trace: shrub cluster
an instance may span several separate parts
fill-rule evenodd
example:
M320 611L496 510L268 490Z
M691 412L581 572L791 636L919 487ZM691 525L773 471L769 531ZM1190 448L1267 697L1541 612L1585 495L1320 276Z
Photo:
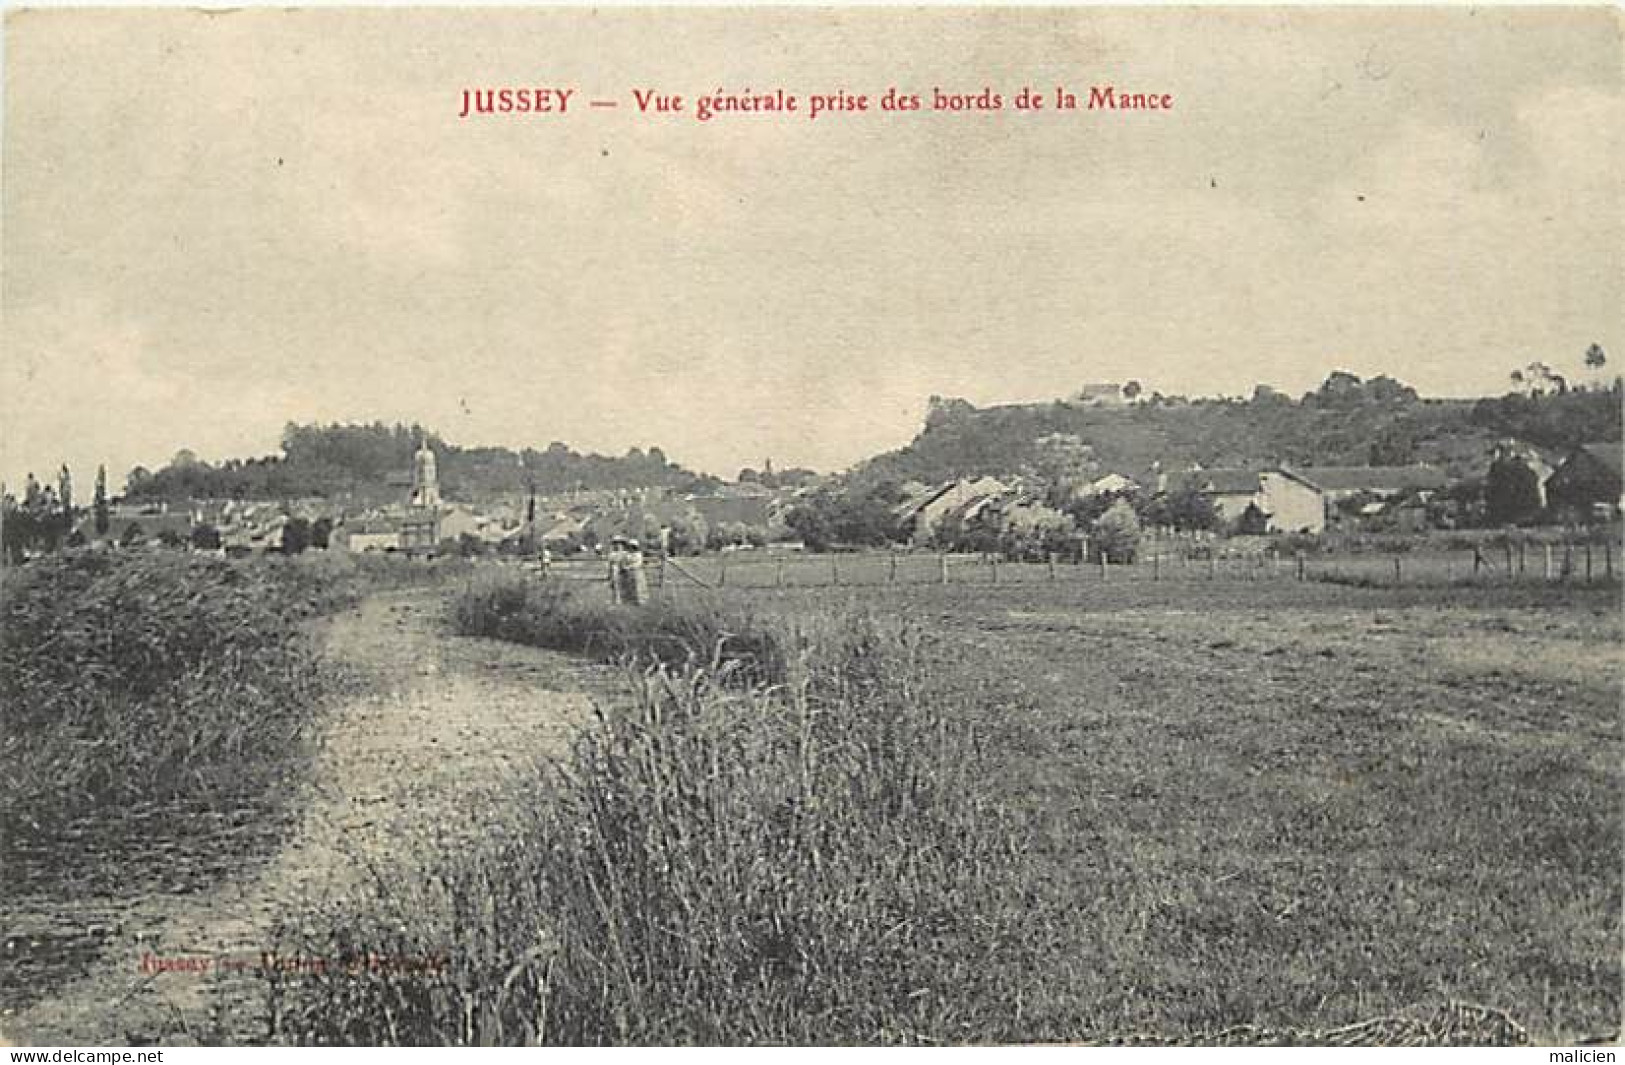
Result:
M783 683L787 668L782 634L746 606L698 593L681 601L658 599L638 607L612 605L574 591L562 582L534 581L509 571L485 573L467 585L453 600L451 621L458 634L493 638L584 654L612 661L630 659L676 666L716 659L729 661L734 679L756 683Z

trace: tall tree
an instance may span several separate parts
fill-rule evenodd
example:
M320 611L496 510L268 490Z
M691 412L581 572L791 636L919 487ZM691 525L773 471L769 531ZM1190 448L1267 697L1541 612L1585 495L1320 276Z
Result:
M60 529L60 536L67 539L73 531L74 519L73 510L72 477L68 466L64 463L60 468L58 480L58 493L61 513L55 519Z
M94 523L94 530L98 536L105 536L110 526L110 519L106 488L106 470L104 464L98 466L94 489L93 503Z
M1514 455L1503 454L1494 459L1485 478L1484 494L1486 521L1492 525L1521 524L1532 520L1539 514L1540 504L1538 476L1523 460Z
M294 555L303 553L311 544L311 523L303 517L291 517L283 524L280 548L283 554Z
M1605 379L1602 372L1607 364L1607 356L1601 345L1593 342L1587 349L1584 356L1584 363L1587 369L1596 375L1596 387L1605 387Z
M1551 366L1543 361L1536 360L1511 373L1511 380L1521 391L1531 396L1568 393L1568 380L1553 370Z
M1141 534L1141 526L1137 515L1132 506L1125 500L1118 500L1109 507L1094 524L1091 538L1096 558L1104 558L1110 562L1132 563L1135 559Z
M1075 434L1065 433L1049 433L1033 441L1028 474L1042 484L1046 502L1052 507L1061 508L1071 502L1081 488L1088 484L1098 472L1099 467L1094 447Z

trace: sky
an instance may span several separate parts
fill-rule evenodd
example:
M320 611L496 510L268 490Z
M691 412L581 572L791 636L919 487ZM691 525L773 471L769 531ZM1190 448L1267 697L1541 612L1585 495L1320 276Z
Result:
M1335 369L1396 376L1427 394L1465 396L1504 392L1510 369L1540 358L1575 377L1590 343L1625 361L1625 81L1620 14L1597 9L977 9L607 10L14 11L6 19L0 181L0 478L107 464L115 486L133 465L159 466L184 447L206 460L272 453L287 421L420 421L456 443L571 447L614 454L655 444L684 465L730 476L742 466L840 468L912 438L934 393L987 404L1055 399L1089 382L1135 379L1166 394L1249 394L1255 382L1305 392ZM632 89L696 95L777 88L810 93L1000 92L1005 108L992 113L671 116L638 114ZM459 117L464 88L574 88L567 114ZM1168 112L1055 111L1053 90L1101 85L1173 96ZM1023 84L1039 88L1050 107L1034 113L1011 107Z

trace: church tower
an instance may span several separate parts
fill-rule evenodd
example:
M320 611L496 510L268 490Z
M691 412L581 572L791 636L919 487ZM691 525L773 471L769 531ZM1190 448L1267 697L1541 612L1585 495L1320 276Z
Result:
M441 503L438 485L436 458L425 437L414 455L411 492L405 514L401 522L401 547L410 553L432 554L440 543Z
M414 507L438 508L441 502L438 489L436 456L424 437L420 442L420 446L414 457L410 505Z

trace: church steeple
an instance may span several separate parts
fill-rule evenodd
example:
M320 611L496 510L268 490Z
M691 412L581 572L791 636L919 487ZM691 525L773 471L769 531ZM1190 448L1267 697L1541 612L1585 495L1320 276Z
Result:
M410 502L413 507L436 508L440 507L440 498L438 488L436 458L425 437L420 437L419 447L414 457L412 487Z

